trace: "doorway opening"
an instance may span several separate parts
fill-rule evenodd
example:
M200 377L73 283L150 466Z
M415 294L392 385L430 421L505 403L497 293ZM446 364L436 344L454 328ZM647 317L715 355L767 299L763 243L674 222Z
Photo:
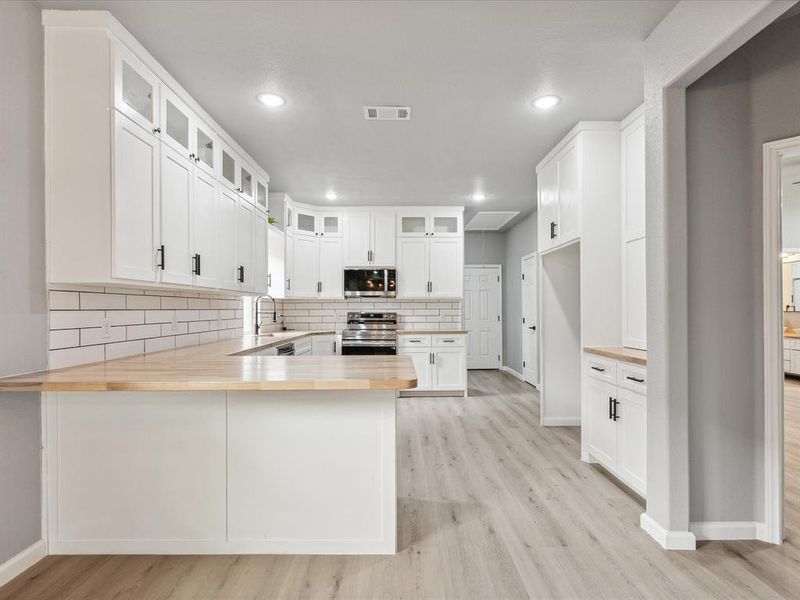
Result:
M764 224L763 264L764 274L764 497L765 515L764 530L758 533L757 538L776 544L784 542L784 523L793 530L800 526L800 420L800 136L763 144Z
M503 363L502 318L502 265L465 265L464 274L464 321L467 332L467 369L500 369Z

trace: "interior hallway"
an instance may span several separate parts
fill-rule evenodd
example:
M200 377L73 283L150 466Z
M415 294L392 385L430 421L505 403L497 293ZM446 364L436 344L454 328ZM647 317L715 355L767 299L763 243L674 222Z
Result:
M787 467L796 474L787 478L787 543L781 547L755 542L699 542L697 552L665 552L638 527L642 502L619 488L597 468L579 462L579 428L540 428L537 395L530 386L498 371L472 371L469 376L469 398L411 398L398 402L399 502L400 551L397 556L84 556L47 558L0 591L0 600L48 600L105 599L130 600L312 598L408 599L461 598L567 598L571 599L676 598L796 598L800 583L798 456L800 423L800 383L787 383Z

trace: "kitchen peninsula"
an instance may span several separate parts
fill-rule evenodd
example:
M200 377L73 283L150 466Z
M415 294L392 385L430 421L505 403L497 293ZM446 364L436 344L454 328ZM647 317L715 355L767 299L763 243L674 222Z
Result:
M49 550L50 554L223 553L394 554L396 547L395 401L398 390L416 387L416 372L406 356L265 356L260 354L280 344L330 332L300 332L268 334L74 367L0 379L0 391L42 391L45 496Z

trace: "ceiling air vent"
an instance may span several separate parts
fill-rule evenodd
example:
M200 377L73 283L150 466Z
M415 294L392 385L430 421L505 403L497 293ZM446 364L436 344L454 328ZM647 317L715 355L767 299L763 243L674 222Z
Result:
M411 108L407 106L364 106L364 115L366 120L410 120L410 114Z

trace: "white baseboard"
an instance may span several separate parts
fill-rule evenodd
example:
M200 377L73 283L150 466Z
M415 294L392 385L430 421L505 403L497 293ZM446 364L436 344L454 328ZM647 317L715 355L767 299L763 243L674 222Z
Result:
M524 378L523 374L516 370L506 365L504 365L499 369L510 374L521 381L528 383L534 387L535 389L539 390L540 388L538 383L530 383Z
M46 556L46 545L44 540L39 540L24 550L0 565L0 585L1 587L38 562Z
M581 417L571 418L566 418L546 417L541 420L541 424L544 426L581 426Z
M646 532L657 542L664 548L670 550L696 550L696 539L694 533L687 531L670 531L665 529L646 513L642 513L640 517L640 526Z
M736 522L696 522L690 523L689 528L697 540L746 540L761 539L759 534L764 532L765 527L763 523L752 521L740 521Z

